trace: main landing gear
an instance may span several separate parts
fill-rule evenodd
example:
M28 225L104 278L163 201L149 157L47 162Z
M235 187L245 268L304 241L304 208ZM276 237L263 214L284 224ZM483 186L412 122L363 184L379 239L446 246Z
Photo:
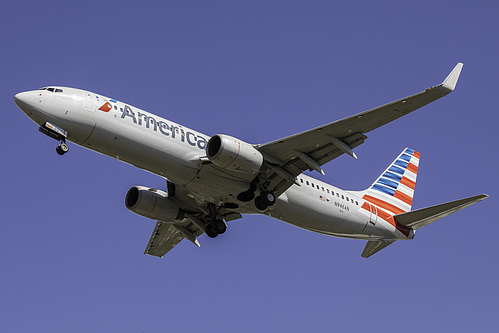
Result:
M254 203L257 209L262 211L266 210L269 206L273 206L276 202L276 199L275 194L269 191L265 191L255 198Z
M256 208L261 211L266 210L269 206L273 206L276 202L276 198L274 193L265 189L265 187L259 184L260 181L258 175L250 184L250 188L245 191L240 193L237 197L237 199L243 202L248 202L254 199L254 203ZM260 188L260 192L259 196L255 197L255 193L257 190L257 188Z
M214 238L221 234L225 233L227 226L225 222L221 218L220 220L219 209L222 207L217 207L212 203L208 205L209 212L206 220L206 224L205 231L209 238Z
M226 231L227 227L227 226L223 220L214 220L214 221L206 225L206 233L210 238L214 238L221 234L222 234Z

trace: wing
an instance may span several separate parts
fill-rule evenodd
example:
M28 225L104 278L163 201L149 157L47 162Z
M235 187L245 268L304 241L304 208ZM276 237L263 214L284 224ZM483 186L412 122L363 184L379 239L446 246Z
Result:
M442 84L429 88L424 91L367 111L294 135L259 146L258 149L269 163L272 172L266 180L266 185L269 190L273 190L277 195L281 194L294 183L295 177L306 170L315 170L324 174L321 168L322 165L346 153L356 158L352 149L362 144L367 137L364 134L412 112L448 94L454 90L462 68L463 64L458 63Z
M154 229L144 253L152 256L156 256L161 258L185 238L186 238L199 247L200 245L196 237L200 235L204 232L200 227L196 226L194 222L192 223L187 222L187 226L186 223L177 224L158 221Z
M184 237L181 232L174 228L172 224L160 222L157 222L150 239L146 249L144 253L153 256L162 257L184 239Z

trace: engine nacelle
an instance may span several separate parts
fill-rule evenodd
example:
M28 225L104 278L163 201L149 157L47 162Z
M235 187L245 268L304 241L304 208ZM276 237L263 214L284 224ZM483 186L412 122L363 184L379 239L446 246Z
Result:
M222 135L218 134L213 136L209 141L206 148L207 158L216 165L229 170L248 173L258 173L263 163L263 155L255 148L250 144L233 137L226 135Z
M127 193L125 200L126 207L131 211L137 214L148 218L166 222L183 219L184 213L175 202L168 197L166 192L160 190L148 188L143 186L133 186Z

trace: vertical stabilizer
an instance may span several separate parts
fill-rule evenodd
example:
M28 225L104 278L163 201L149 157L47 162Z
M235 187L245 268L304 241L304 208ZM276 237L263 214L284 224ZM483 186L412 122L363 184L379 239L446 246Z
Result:
M393 215L404 213L411 210L416 182L420 156L418 152L407 147L372 185L364 193L363 199L379 207Z

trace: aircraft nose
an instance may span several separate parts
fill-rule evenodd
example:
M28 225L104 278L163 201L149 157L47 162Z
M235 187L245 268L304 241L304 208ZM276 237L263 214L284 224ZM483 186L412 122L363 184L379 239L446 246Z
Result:
M22 109L30 105L33 99L32 97L32 93L30 92L22 92L20 93L19 93L14 96L14 100L17 106Z

